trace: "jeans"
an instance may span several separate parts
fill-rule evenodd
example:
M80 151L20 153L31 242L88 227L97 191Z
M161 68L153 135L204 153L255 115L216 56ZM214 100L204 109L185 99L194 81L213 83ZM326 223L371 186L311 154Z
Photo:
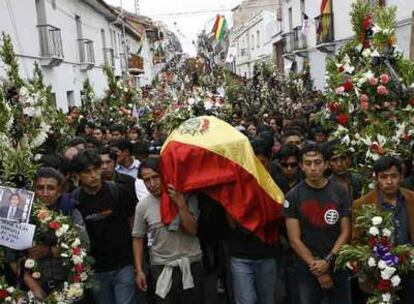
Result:
M136 287L134 271L134 267L131 265L127 265L117 270L105 272L95 273L95 279L98 284L98 289L94 293L95 299L98 304L136 304Z
M275 258L254 260L231 257L230 262L234 293L234 299L236 304L274 304L274 296L277 273L277 263Z
M351 296L350 277L347 272L343 271L330 272L335 286L329 290L323 290L320 285L317 279L310 271L307 265L300 260L294 261L292 274L296 283L295 286L296 302L299 304L318 304L322 303L335 304L351 304Z

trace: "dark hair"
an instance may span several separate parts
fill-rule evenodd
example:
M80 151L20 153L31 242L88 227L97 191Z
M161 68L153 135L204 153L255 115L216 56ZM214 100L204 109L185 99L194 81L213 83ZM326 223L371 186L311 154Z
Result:
M69 147L74 147L78 145L79 144L84 144L86 148L87 142L83 137L79 136L78 136L76 137L75 137L71 140L69 141L68 146Z
M75 156L71 163L72 171L76 173L79 173L89 168L90 167L95 167L93 168L100 167L102 163L102 162L98 153L95 149L87 149L82 151L82 152Z
M113 160L115 163L117 159L117 153L112 147L108 146L105 146L99 150L99 155L103 155L108 154L111 160Z
M127 150L130 152L128 153L132 153L133 146L131 142L127 139L121 139L117 141L116 141L113 146L118 148L118 149L122 151Z
M303 161L303 156L310 152L314 152L314 153L322 155L323 159L326 160L326 156L325 152L320 145L312 143L308 144L306 144L300 152L300 161Z
M283 160L284 158L291 157L296 157L299 161L300 157L300 150L296 145L290 144L285 144L284 146L283 144L277 155L277 157L279 160Z
M149 153L149 145L147 141L142 140L138 140L134 145L133 143L133 154L138 155L148 155Z
M110 127L110 131L112 132L117 131L122 134L125 134L125 128L123 126L119 125L113 125Z
M381 157L374 163L373 168L376 177L381 172L385 171L395 166L400 174L402 173L402 166L401 162L398 158L391 156L385 156Z
M85 128L87 126L93 129L95 128L95 126L94 122L90 121L87 121L85 124Z
M35 177L35 181L36 181L41 178L51 178L55 179L58 183L58 184L61 188L65 183L65 179L61 172L51 167L43 167L39 169Z
M288 129L284 132L282 136L282 140L285 140L287 137L292 136L297 136L301 138L303 141L304 137L304 136L299 130L290 128Z
M322 144L322 148L324 149L327 161L333 157L338 155L337 148L338 148L340 144L340 140L333 140ZM343 151L345 152L341 155L350 156L350 152L348 151Z
M143 169L151 169L159 174L160 174L160 168L159 163L160 161L158 157L153 157L155 158L149 158L142 162L139 168L138 173L138 178L141 179L142 179L142 173Z
M273 147L274 143L274 137L272 132L270 131L262 131L258 133L257 137L263 140L269 149L271 149Z
M271 153L271 150L265 140L261 138L257 137L255 137L251 142L252 147L254 151L255 155L261 155L266 157L269 158Z
M58 155L50 154L45 154L47 155L43 155L40 161L41 166L44 167L51 167L57 169L60 167L61 163L61 159Z
M104 134L106 133L107 128L103 126L95 126L94 128L95 130L98 129Z

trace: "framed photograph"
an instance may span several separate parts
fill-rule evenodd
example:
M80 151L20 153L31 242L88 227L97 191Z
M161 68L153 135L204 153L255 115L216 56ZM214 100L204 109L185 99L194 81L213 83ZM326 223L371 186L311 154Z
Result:
M34 199L34 192L28 191L23 189L19 189L8 187L0 186L0 219L13 222L28 223L32 206Z

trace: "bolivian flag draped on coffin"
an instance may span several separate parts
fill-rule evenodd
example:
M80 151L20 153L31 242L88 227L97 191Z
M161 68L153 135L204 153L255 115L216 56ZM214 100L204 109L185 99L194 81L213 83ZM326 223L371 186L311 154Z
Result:
M211 116L203 116L190 119L185 122L168 137L161 151L161 169L164 188L170 182L179 192L202 192L221 203L226 210L237 222L267 243L273 243L277 240L276 222L280 220L284 197L282 192L275 183L266 169L256 157L247 137L225 122ZM167 192L163 191L161 206L161 214L164 224L170 224L178 213L175 206L169 199Z

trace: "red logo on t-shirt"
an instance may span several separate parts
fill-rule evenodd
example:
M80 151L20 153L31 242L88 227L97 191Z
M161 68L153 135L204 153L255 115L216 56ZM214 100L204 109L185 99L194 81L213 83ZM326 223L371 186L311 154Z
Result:
M325 227L330 226L334 224L338 221L339 217L339 213L337 211L337 207L335 203L321 203L315 200L305 201L302 203L300 208L303 215L306 218L310 225L318 227Z

